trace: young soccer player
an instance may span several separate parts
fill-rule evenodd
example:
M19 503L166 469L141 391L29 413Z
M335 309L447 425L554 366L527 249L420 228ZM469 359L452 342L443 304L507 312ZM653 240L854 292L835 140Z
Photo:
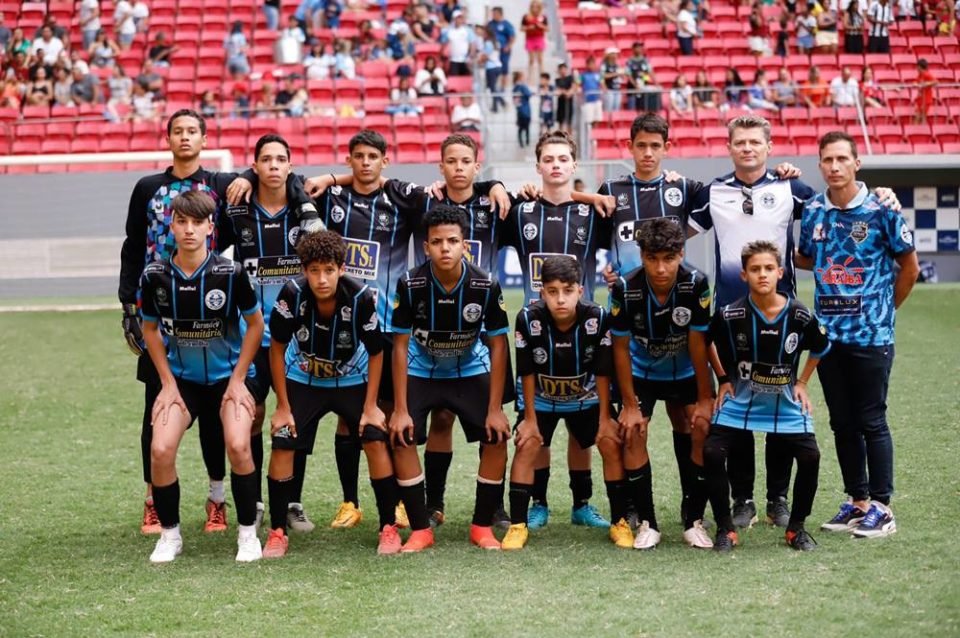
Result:
M250 431L255 409L250 389L253 371L250 367L263 335L263 320L258 301L248 277L240 265L210 253L206 243L213 230L214 201L205 194L193 191L180 194L173 202L171 226L177 248L168 260L147 265L141 279L140 299L143 316L143 337L161 384L152 412L151 475L154 500L162 531L150 560L154 563L172 562L183 549L179 523L180 490L176 468L176 454L183 435L197 417L220 424L231 467L231 485L239 523L237 561L248 562L261 558L261 546L256 534L256 474L250 449ZM247 323L246 336L240 337L240 314Z
M590 204L576 202L571 183L577 168L577 145L566 132L555 131L542 134L536 145L537 171L542 179L542 196L534 201L519 201L514 204L504 225L503 244L516 249L523 275L524 303L528 305L540 296L542 263L546 258L556 255L569 255L574 257L582 266L581 283L588 299L592 299L595 279L598 238L604 235L606 221L595 216ZM606 528L610 525L589 502L592 495L591 450L580 446L571 436L568 443L568 462L573 503L571 518L572 524ZM547 496L550 460L549 447L544 446L536 466L532 505L529 511L529 529L537 529L546 525L549 519Z
M791 467L795 459L797 466L792 505L785 535L787 544L796 550L811 551L817 545L804 527L804 521L810 514L817 488L820 453L814 433L807 385L819 361L831 348L825 330L814 315L800 302L778 291L779 280L785 275L779 246L774 242L759 240L747 244L742 251L742 277L750 289L747 296L719 309L713 317L710 334L724 369L730 376L721 378L716 402L717 408L704 449L711 503L717 523L715 551L729 552L739 543L730 509L729 481L726 468L734 438L740 431L765 432L768 451ZM806 362L798 375L802 350L810 351Z
M296 246L303 274L287 282L277 297L270 320L271 333L270 362L278 404L271 421L272 445L269 476L271 530L264 550L264 557L281 557L286 553L288 542L285 531L289 518L289 496L293 481L295 450L313 448L319 422L327 413L334 412L346 421L351 434L361 440L366 454L380 518L379 554L399 553L400 541L395 524L397 490L387 443L385 415L377 406L377 393L383 365L383 341L380 333L374 291L359 280L344 275L346 244L336 232L324 230L306 234Z
M647 449L647 426L657 401L664 400L675 429L692 441L687 455L679 458L686 542L695 547L709 546L709 539L703 531L702 520L706 497L703 484L702 449L705 425L710 414L711 389L706 333L709 326L710 290L704 275L683 265L685 235L681 227L668 217L649 220L641 226L638 241L644 266L616 282L611 291L611 326L614 363L623 406L617 422L601 419L598 445L604 460L604 475L611 501L611 540L620 548L655 549L661 537L653 503L651 466ZM635 538L627 521L626 500L632 501L640 522ZM691 433L691 425L700 419L700 426Z
M581 265L574 257L564 255L545 258L541 271L541 299L520 311L515 322L518 378L522 391L517 401L518 421L514 429L515 454L511 468L510 489L511 525L502 542L503 550L519 550L525 546L528 536L528 511L534 478L534 468L541 447L549 444L560 419L564 420L572 438L576 439L580 448L588 450L595 442L599 421L610 419L610 340L607 311L583 298Z
M845 489L850 498L821 529L851 533L860 538L883 537L898 529L890 505L893 489L893 444L886 418L887 393L894 356L894 328L896 311L909 296L920 270L911 232L903 218L881 202L855 176L860 167L855 141L844 132L829 132L819 142L819 166L828 190L807 203L802 220L797 265L815 270L815 307L834 346L818 369L827 405Z
M476 500L470 542L486 549L500 549L490 523L501 493L506 461L506 440L510 438L509 425L501 407L508 355L505 335L509 328L499 284L493 277L464 259L467 224L462 211L440 204L424 215L430 261L408 272L399 282L393 304L393 373L395 409L390 421L396 473L413 532L403 547L403 552L419 551L433 545L433 532L429 525L425 502L424 478L415 446L426 442L426 416L432 409L447 408L458 417L469 442L480 441L482 447L477 482ZM479 338L486 329L486 344Z

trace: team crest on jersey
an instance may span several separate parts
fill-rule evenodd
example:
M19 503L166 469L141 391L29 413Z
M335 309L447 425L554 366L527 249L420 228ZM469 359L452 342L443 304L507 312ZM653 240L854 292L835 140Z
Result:
M627 207L629 203L629 199L626 193L622 193L617 196L617 203L618 207Z
M332 206L331 213L330 211L331 219L336 223L341 223L345 218L346 213L344 209L338 205Z
M595 346L589 345L584 350L584 363L588 363L592 361L595 350Z
M761 194L759 200L761 206L767 209L771 209L774 208L777 202L776 197L772 192L766 191Z
M797 349L799 342L799 337L797 333L789 333L786 338L784 345L784 349L787 354L791 354Z
M849 236L857 243L861 243L868 237L869 227L867 222L857 221L852 224L851 232Z
M747 337L745 333L737 333L735 338L736 342L737 349L746 349L748 346L748 342Z
M672 314L672 319L675 324L681 327L683 327L690 323L691 313L689 309L681 306L675 308Z
M418 319L426 319L427 315L427 311L426 310L427 306L425 301L421 300L417 304L415 316Z
M578 204L577 208L579 216L589 216L590 212L590 206L586 204Z
M251 229L245 227L241 229L240 234L241 239L243 244L253 244L253 233Z
M477 224L484 226L488 224L489 220L489 216L487 210L477 210L475 216ZM483 205L482 200L480 205Z
M298 315L302 317L306 315L307 305L307 301L302 301L304 302L301 302L298 308Z
M576 229L576 235L579 240L585 241L587 236L588 232L586 227L581 226Z
M338 335L338 344L343 346L347 346L351 345L352 340L351 335L349 331L341 331Z
M383 230L390 230L390 226L391 220L390 215L386 212L381 212L377 214L377 219L378 227Z
M462 315L465 320L470 323L476 323L480 318L482 313L482 309L480 305L476 303L470 303L463 308Z
M531 241L537 237L538 233L538 229L536 225L532 223L527 223L529 224L524 225L522 232L525 239Z
M348 307L349 306L345 306L341 308L341 319L346 322L351 321L352 317L352 308Z
M305 326L301 326L296 332L296 336L297 340L301 342L307 342L310 338L310 333L309 329Z
M293 226L289 231L287 236L289 244L292 246L295 246L299 237L300 231L301 230L299 226Z
M700 297L699 302L702 308L708 309L710 305L710 292L708 288L702 292Z
M158 305L167 305L168 299L168 294L166 288L157 288L155 292L155 298Z
M545 364L548 359L548 356L546 351L542 348L539 347L534 349L532 353L534 362L539 365Z
M278 313L282 317L288 319L292 319L292 314L286 301L281 299L275 302L274 307L274 311Z
M670 206L677 207L681 205L683 201L683 196L681 190L675 187L670 187L664 193L664 199Z
M330 191L332 195L337 196L338 196L342 194L343 187L339 185L334 185L330 187Z
M516 348L525 348L527 344L521 333L517 330L515 333L515 344Z
M826 232L824 227L822 223L817 223L814 227L812 233L812 242L822 242L826 241Z
M530 213L534 211L535 202L526 202L520 205L521 212L526 213Z
M205 296L205 304L207 308L214 311L219 310L226 304L226 294L221 289L211 289Z
M913 245L913 238L912 234L907 226L903 225L900 230L900 237L903 242L908 245Z
M590 318L584 323L585 330L588 335L592 335L597 334L599 326L599 320L596 318Z
M537 320L530 321L529 330L531 336L540 336L542 332L541 323Z

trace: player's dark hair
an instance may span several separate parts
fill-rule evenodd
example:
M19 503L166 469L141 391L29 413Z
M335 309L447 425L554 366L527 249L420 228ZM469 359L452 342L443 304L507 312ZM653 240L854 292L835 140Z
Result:
M172 213L174 216L178 214L199 221L206 219L211 219L215 212L215 202L210 196L200 191L192 190L182 193L173 199L171 205Z
M827 145L838 142L848 142L850 146L853 158L856 159L858 156L858 152L855 139L850 135L843 131L830 131L822 136L819 142L819 152L822 152Z
M570 149L572 159L576 162L577 156L577 145L571 135L565 131L556 130L546 132L541 135L535 147L535 155L538 162L541 156L541 152L544 146L548 144L566 144Z
M430 209L424 216L423 221L423 227L426 235L429 233L429 229L441 225L456 225L460 226L463 236L466 237L469 230L467 220L463 212L457 207L444 204L440 204Z
M329 230L320 230L301 234L296 247L296 251L304 268L313 262L324 263L331 263L339 267L345 263L346 245L342 237L336 232Z
M778 264L782 263L782 256L779 246L773 242L766 240L758 240L749 243L744 246L741 253L741 258L742 268L746 271L747 264L752 257L761 254L769 254L775 257Z
M282 136L275 134L266 134L259 138L255 146L254 160L258 160L261 152L264 146L270 143L278 143L285 147L287 154L287 159L289 160L292 154L289 144Z
M566 255L550 256L544 260L541 269L541 283L545 285L551 282L558 281L564 284L580 284L582 279L582 269L578 261L573 257Z
M467 135L459 133L455 133L446 137L441 144L441 159L449 147L453 145L460 145L465 146L471 149L475 160L478 158L478 146L475 140L471 137Z
M173 122L180 117L191 117L197 120L202 135L207 135L207 127L205 119L200 113L192 109L179 109L171 115L167 121L166 128L168 138L171 135L172 131Z
M630 138L631 144L636 137L640 132L655 134L659 134L662 138L667 143L669 131L669 125L663 117L655 113L649 112L638 116L632 121L630 132Z
M385 155L387 150L387 143L384 137L378 132L368 129L364 129L355 134L350 140L348 146L349 153L352 153L356 146L363 145L377 149L381 154Z
M643 222L637 235L637 242L643 253L651 254L666 253L672 255L682 252L684 245L684 234L680 225L671 219L665 218L656 218Z

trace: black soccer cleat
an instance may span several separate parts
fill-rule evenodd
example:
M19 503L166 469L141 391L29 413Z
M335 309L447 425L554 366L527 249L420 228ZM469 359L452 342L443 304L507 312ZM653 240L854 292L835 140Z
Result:
M738 537L736 531L732 530L718 530L714 543L713 549L718 552L725 553L731 552L738 544Z
M738 499L734 501L732 512L732 518L734 525L738 528L750 528L758 521L757 514L756 505L754 501L749 499Z
M812 551L816 549L817 543L807 531L802 528L798 530L786 530L785 537L787 545L796 550L801 551Z
M786 528L789 522L790 512L788 502L784 497L779 497L775 500L771 501L767 501L766 510L766 516L767 522L777 527Z

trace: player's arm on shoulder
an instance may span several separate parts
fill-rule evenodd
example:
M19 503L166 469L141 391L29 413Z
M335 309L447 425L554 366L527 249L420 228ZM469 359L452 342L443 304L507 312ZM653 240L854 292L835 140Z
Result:
M352 173L343 173L337 174L332 173L303 178L303 188L307 195L311 197L316 198L323 194L326 190L332 186L352 186L353 181L353 177Z
M574 191L571 195L571 199L575 202L590 205L602 217L609 217L613 215L616 207L616 201L614 197L609 195L603 195L591 193Z
M874 192L880 204L888 208L893 211L899 212L902 208L902 205L893 189L888 187L881 187L883 186L874 188Z

